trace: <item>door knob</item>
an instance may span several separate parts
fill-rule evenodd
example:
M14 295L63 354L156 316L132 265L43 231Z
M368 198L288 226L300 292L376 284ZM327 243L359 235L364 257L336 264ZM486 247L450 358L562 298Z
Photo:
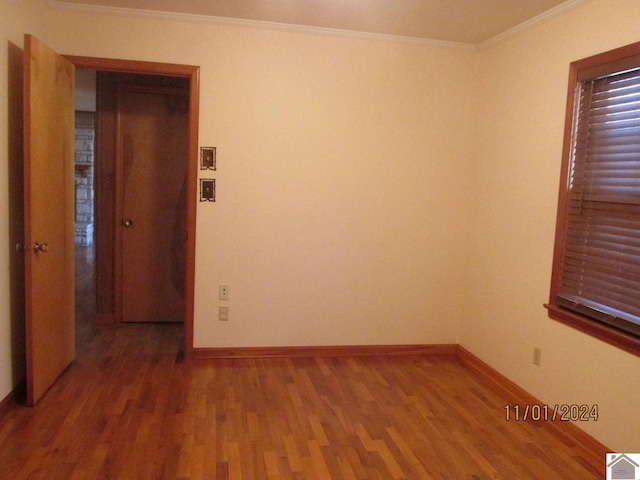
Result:
M127 219L122 221L122 225L126 228L130 228L133 224L134 223L132 219Z
M46 253L48 250L48 244L44 243L35 242L32 248L32 250L34 254L38 254L39 252Z
M17 252L24 252L31 251L35 254L42 252L44 253L48 251L48 245L45 243L41 243L37 242L31 247L21 243L16 244L15 248Z

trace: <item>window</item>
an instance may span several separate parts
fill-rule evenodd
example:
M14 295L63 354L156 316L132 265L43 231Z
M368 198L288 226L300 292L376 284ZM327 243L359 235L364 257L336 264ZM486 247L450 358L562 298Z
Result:
M549 316L640 356L640 42L635 44L571 63L557 221L552 280L548 308Z

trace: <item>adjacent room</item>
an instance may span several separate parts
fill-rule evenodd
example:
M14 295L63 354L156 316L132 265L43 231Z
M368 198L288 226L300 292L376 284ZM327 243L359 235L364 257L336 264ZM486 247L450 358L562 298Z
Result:
M450 0L248 1L0 0L0 135L0 238L0 399L0 478L430 479L461 478L610 478L617 464L640 471L640 331L638 277L632 267L616 281L596 270L599 292L622 283L611 296L633 303L632 313L592 315L592 303L580 304L589 282L573 276L567 250L576 236L575 212L628 202L614 195L583 193L575 205L569 162L578 161L584 139L578 120L592 97L571 94L575 85L598 85L614 62L616 74L640 69L639 47L640 4L635 0ZM637 197L637 159L625 166L613 172L611 185ZM637 227L629 227L629 246L615 258L637 251Z

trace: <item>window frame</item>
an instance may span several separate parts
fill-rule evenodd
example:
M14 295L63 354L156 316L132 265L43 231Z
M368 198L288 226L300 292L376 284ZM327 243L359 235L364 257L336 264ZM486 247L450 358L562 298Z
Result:
M574 136L574 126L576 121L575 108L579 98L580 87L583 82L606 75L634 68L640 68L640 42L639 42L570 63L562 155L562 162L559 189L553 261L549 300L545 306L551 319L555 320L640 357L640 338L634 335L576 312L560 306L557 299L562 275L568 217L570 171L572 167L572 151Z

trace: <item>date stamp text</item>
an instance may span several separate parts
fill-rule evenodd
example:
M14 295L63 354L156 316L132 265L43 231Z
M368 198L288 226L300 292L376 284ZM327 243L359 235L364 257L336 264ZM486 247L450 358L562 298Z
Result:
M507 404L504 406L505 416L505 421L561 421L574 422L597 421L599 416L598 405L576 404L557 404L553 405L541 404Z

